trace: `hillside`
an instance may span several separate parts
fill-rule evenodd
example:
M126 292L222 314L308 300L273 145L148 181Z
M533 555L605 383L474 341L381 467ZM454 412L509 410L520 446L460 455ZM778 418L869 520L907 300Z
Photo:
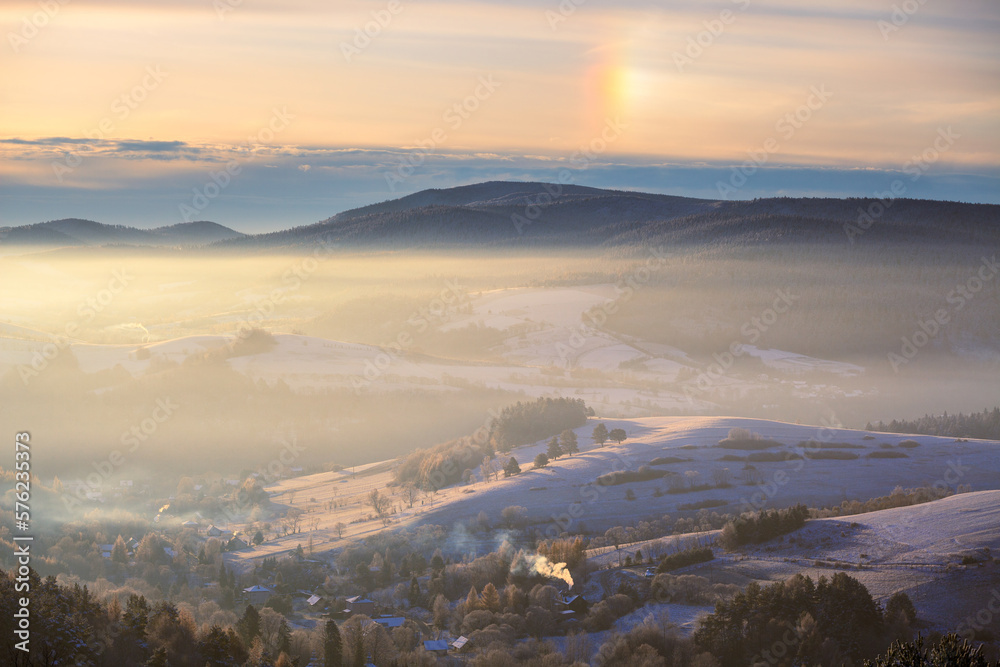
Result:
M156 246L197 246L242 237L243 234L213 222L199 221L170 225L147 230L126 226L105 224L89 220L70 218L16 227L7 228L4 236L0 237L4 245L54 247L77 246L133 245Z
M346 544L335 536L334 527L339 521L347 525L346 539L374 534L383 528L364 503L364 495L377 488L393 497L399 508L391 526L411 526L427 523L455 527L452 547L481 552L497 540L493 532L475 538L462 527L483 512L494 529L503 529L502 509L521 505L528 524L543 533L586 530L601 534L609 528L668 515L674 520L699 514L682 506L711 499L723 503L709 511L730 514L802 503L818 507L888 495L898 486L970 484L973 489L1000 489L1000 443L915 436L920 445L912 450L897 445L908 437L751 419L704 417L661 417L623 420L592 418L586 426L576 429L581 453L554 461L542 470L532 469L532 461L546 446L541 442L512 451L523 473L485 484L474 461L466 464L475 471L476 481L469 486L455 485L424 495L409 509L398 496L401 488L391 485L393 462L287 479L267 488L274 503L300 509L319 523L312 534L317 549L324 550ZM717 443L735 427L748 428L784 445L773 451L794 452L798 442L817 439L853 449L830 448L823 451L849 452L859 457L845 460L789 459L785 461L752 463L760 475L756 484L745 483L741 463L718 460L727 454L746 456L748 452L719 448ZM910 549L939 555L987 546L997 537L982 528L992 515L968 515L969 522L948 527L956 533L940 536L925 531L916 542L900 538L923 521L930 531L949 510L944 504L937 515L912 514L892 536L886 532L894 514L872 515L870 530L882 531L886 539L910 544ZM637 470L648 464L653 469L675 472L684 482L672 493L669 477L601 487L596 478L614 470ZM589 437L598 421L630 433L622 445L596 446ZM292 535L239 555L253 559L294 549L303 537ZM842 518L810 523L806 529L840 533ZM892 444L892 451L909 452L906 458L884 459L867 457L872 451L886 451L880 443ZM724 468L732 472L732 486L715 488L713 471ZM678 462L650 465L654 458L675 457ZM960 532L969 543L949 545ZM689 491L690 480L710 488ZM858 546L845 546L856 563ZM915 552L899 560L918 559ZM948 473L954 463L960 473ZM890 511L906 514L908 507ZM821 554L808 552L809 559Z
M635 192L535 183L491 182L440 190L435 189L337 214L316 224L225 241L218 246L231 249L260 248L290 248L322 242L351 246L393 248L484 246L489 247L615 247L706 243L743 245L773 242L850 242L845 226L857 226L861 209L877 212L871 222L851 231L879 243L908 243L995 244L1000 238L1000 206L917 200L896 200L885 207L876 200L780 198L745 201L717 201Z
M586 247L611 249L644 246L698 244L741 246L769 243L848 243L863 236L870 243L909 244L996 245L1000 239L1000 205L901 199L884 204L877 199L773 198L748 201L726 201L533 182L489 182L444 189L432 189L342 212L317 223L264 234L243 234L209 221L199 221L146 230L79 219L65 219L6 229L5 245L58 246L126 244L145 245L212 245L214 250L296 250L326 242L343 248L380 249L485 247L490 248ZM873 217L858 222L865 211L873 211Z

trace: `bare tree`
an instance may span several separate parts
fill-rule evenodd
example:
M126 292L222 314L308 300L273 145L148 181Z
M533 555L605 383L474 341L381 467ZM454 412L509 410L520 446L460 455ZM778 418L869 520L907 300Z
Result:
M409 508L412 508L419 495L419 489L412 484L406 484L402 490L402 495Z
M343 538L344 532L346 528L346 524L342 522L338 522L334 525L334 529L338 537L339 538Z
M480 471L483 477L484 481L489 482L498 478L501 467L498 461L493 457L487 456L483 458L483 462L480 467Z
M389 498L380 494L379 489L373 489L366 498L366 502L374 511L384 525L388 525L390 521L389 513L391 505Z

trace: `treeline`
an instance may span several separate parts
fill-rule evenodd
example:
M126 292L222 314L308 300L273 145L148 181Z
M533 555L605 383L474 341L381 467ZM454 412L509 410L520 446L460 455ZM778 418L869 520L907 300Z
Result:
M789 533L802 527L811 514L809 508L801 503L793 507L776 510L761 510L755 514L745 514L730 521L723 527L719 540L722 547L726 549L733 549L744 544L765 542L775 537Z
M488 436L479 438L480 431L475 436L451 440L426 450L417 450L405 458L395 470L394 475L397 484L411 484L426 490L436 490L461 481L464 472L477 469L487 457L493 457L496 451L507 453L514 447L531 443L583 425L591 411L581 399L554 398L541 398L529 403L518 402L503 409L491 426ZM499 472L500 466L487 466L484 475Z
M949 437L1000 440L1000 407L996 407L992 410L985 409L980 413L950 415L946 412L940 416L927 415L915 420L893 420L888 423L880 421L874 425L868 423L865 430L892 433L910 433Z
M812 510L812 518L818 518L836 516L845 516L873 512L881 510L909 506L934 501L951 495L951 491L947 488L939 487L923 487L911 489L907 489L897 486L890 495L874 498L867 501L843 501L841 505L826 509Z
M657 568L657 573L664 573L684 567L695 564L709 561L713 559L714 555L711 547L698 547L689 549L673 554L667 555L662 559Z
M584 425L588 416L594 414L581 399L557 398L542 398L530 403L518 403L504 408L492 425L490 437L491 442L496 449L505 453L518 446L529 444L560 433L565 430L577 428Z
M725 665L776 664L781 665L831 665L858 664L862 659L874 657L895 639L906 638L912 620L906 610L913 608L905 594L896 594L887 603L888 612L884 613L863 584L843 573L837 573L829 580L821 576L817 582L800 574L765 588L754 582L730 601L718 601L714 613L705 618L694 635L695 643L709 651Z

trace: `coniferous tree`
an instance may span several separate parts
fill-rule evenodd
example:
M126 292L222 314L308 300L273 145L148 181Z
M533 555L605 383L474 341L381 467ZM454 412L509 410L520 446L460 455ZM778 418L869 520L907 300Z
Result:
M564 453L557 437L553 436L549 441L547 447L547 457L551 460L556 460Z
M325 624L323 649L324 651L324 667L342 667L343 658L342 653L342 641L339 629L335 621L329 620Z
M574 431L569 429L565 429L560 436L560 443L563 454L570 455L575 454L579 452L578 440Z
M238 622L237 626L238 630L246 645L250 646L254 639L260 636L260 616L258 611L252 605L248 604L243 615Z
M510 477L519 474L521 471L520 467L518 463L514 457L511 457L508 461L504 466L504 477Z

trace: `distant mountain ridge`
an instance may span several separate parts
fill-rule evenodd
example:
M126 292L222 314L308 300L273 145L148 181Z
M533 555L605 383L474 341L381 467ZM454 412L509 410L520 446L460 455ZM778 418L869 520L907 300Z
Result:
M244 236L244 234L210 221L199 221L170 225L147 230L121 225L110 225L83 219L69 218L0 230L0 243L12 245L65 247L70 246L102 246L120 244L158 246L199 246Z
M1000 240L1000 205L913 200L774 198L746 201L718 201L648 193L528 182L488 182L451 188L426 190L396 199L342 212L318 223L265 234L251 235L214 244L219 248L298 248L326 241L347 247L395 249L476 246L493 247L576 246L609 248L652 244L719 243L743 245L770 242L850 242L864 236L887 243L956 243L997 245ZM871 218L862 216L871 209Z
M876 199L780 198L727 201L534 182L495 181L443 189L432 189L342 212L316 223L264 234L243 234L206 220L145 230L76 219L61 220L0 230L0 243L47 246L132 244L166 246L207 246L217 250L298 250L323 242L346 248L401 249L462 247L509 248L550 247L588 247L611 248L659 245L696 244L751 245L765 243L850 243L862 239L883 243L957 244L1000 246L1000 205L905 199L882 201Z

